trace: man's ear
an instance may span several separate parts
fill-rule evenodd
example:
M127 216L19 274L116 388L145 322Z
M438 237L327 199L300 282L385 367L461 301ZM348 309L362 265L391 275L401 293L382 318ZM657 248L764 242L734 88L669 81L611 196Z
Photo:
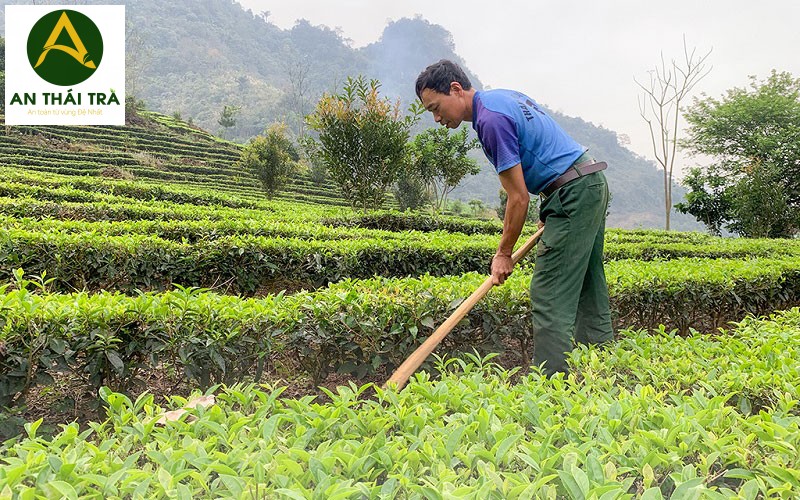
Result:
M458 95L459 94L463 92L463 88L461 84L459 82L453 81L455 82L451 82L450 89L450 93L452 94L454 93Z

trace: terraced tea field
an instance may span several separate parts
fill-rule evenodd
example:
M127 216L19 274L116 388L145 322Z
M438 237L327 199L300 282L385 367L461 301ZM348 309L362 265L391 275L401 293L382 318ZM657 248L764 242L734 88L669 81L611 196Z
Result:
M361 215L333 191L300 177L274 201L261 196L255 177L235 167L239 147L163 115L145 112L133 127L13 127L0 137L0 407L0 433L10 439L0 446L0 498L794 498L800 496L800 364L800 241L723 239L697 233L608 230L606 240L606 265L617 339L603 348L577 347L571 356L572 375L547 379L531 366L528 285L536 263L529 257L509 280L476 306L402 392L381 389L381 382L480 284L500 237L501 222L383 211ZM173 420L159 418L202 395L212 395ZM115 178L123 169L135 178Z
M15 126L6 134L0 135L0 165L32 171L79 176L119 176L119 168L142 180L166 181L173 185L200 187L242 197L260 197L258 180L250 173L234 165L240 156L241 145L225 141L203 131L167 116L140 110L139 126L119 127L109 126L75 127L65 126ZM283 194L277 197L295 201L304 201L343 206L346 202L329 187L316 185L305 175L293 180Z

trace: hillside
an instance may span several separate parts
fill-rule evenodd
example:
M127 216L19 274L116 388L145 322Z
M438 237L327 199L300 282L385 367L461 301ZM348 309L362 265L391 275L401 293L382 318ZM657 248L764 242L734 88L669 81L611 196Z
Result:
M154 112L141 111L127 127L99 126L16 126L7 128L8 133L0 133L0 166L56 174L161 181L172 184L209 189L247 199L264 197L258 180L249 172L236 165L241 146L218 138L198 128L176 119ZM330 187L314 185L306 172L291 179L285 190L275 198L333 205L347 205L346 201Z
M617 337L611 345L581 347L569 354L572 375L547 378L531 365L531 253L504 285L493 290L460 322L402 392L378 385L485 280L486 264L497 248L499 223L393 214L405 227L379 231L345 207L257 199L245 185L224 184L209 171L193 174L205 188L189 186L194 178L126 181L53 173L51 168L82 167L73 149L93 162L134 169L143 177L160 170L129 162L150 150L177 170L181 158L198 158L225 151L224 142L199 154L203 135L161 115L147 114L135 127L12 131L16 164L0 168L0 394L0 478L0 490L8 497L74 498L85 497L217 498L221 497L292 498L441 498L439 491L482 498L574 497L715 498L794 496L797 474L800 311L796 309L760 319L754 317L800 304L800 241L725 239L697 233L610 230L606 234L607 277Z
M125 3L129 26L127 34L127 92L145 101L147 108L169 115L175 113L211 132L242 143L276 121L285 121L296 134L304 131L302 116L310 112L320 95L337 89L347 76L361 74L381 80L383 93L406 104L414 99L413 82L419 71L432 61L447 57L463 64L476 88L484 87L456 52L451 35L445 28L418 17L390 22L378 41L360 49L352 48L342 34L330 28L299 21L292 29L284 30L269 22L269 17L243 10L239 4L230 0L179 0L167 3L150 0L132 0ZM662 179L654 164L618 145L615 132L597 127L578 118L556 115L557 120L578 140L611 164L608 172L613 196L609 219L610 227L663 227L663 209L660 203ZM489 164L478 151L475 156L482 166L481 174L465 181L453 196L463 200L479 199L490 205L498 204L499 183ZM241 106L235 127L224 131L216 122L224 105ZM677 229L702 229L692 217L673 213L673 227ZM434 124L427 115L416 127L416 133ZM87 4L120 4L120 1L86 0ZM674 198L676 203L683 197L683 189L675 185ZM21 0L13 0L7 3L25 3Z

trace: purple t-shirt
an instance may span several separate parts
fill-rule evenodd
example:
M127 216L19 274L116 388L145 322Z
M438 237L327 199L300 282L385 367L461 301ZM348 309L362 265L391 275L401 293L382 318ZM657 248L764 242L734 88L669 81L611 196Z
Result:
M473 127L476 131L486 156L499 173L521 163L526 186L530 193L538 194L550 183L565 172L587 149L576 142L548 115L530 98L519 92L508 90L497 89L486 91L476 91L473 100Z

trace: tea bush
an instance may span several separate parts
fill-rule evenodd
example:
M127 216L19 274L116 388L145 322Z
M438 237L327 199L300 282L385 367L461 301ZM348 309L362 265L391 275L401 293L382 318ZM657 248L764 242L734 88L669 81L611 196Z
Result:
M261 299L243 299L195 289L180 289L162 294L144 293L131 297L116 293L59 295L44 292L17 273L15 289L0 293L0 338L5 354L0 360L0 405L11 403L31 387L47 382L53 365L86 377L93 386L108 385L118 391L130 386L139 372L173 368L201 387L217 381L241 381L260 373L266 364L281 358L318 380L334 370L360 377L399 365L485 278L474 272L459 277L347 280L316 292L270 295ZM763 314L800 303L800 261L757 258L751 261L683 259L649 263L618 261L609 264L608 275L613 316L617 327L657 328L661 325L687 335L692 327L712 331L749 313ZM524 358L529 354L531 338L528 284L530 275L513 274L506 285L493 289L446 338L441 351L454 352L477 348L484 352L499 352L509 339L517 342Z
M454 358L437 363L443 375L435 381L426 373L418 373L401 393L368 385L343 387L326 392L331 402L321 404L312 397L282 399L283 387L237 386L217 388L215 406L193 409L178 421L161 426L155 423L163 410L147 393L134 401L105 389L99 392L109 407L107 420L82 431L72 423L51 439L37 436L39 421L26 425L27 435L0 445L0 494L9 497L45 497L306 498L624 498L794 498L800 490L800 404L798 400L797 340L800 336L800 312L796 309L767 319L746 318L726 337L693 336L687 340L667 333L654 335L628 330L612 348L583 348L570 359L574 374L546 379L535 371L512 385L509 373L481 357ZM750 406L742 402L757 393L764 406ZM187 399L173 396L170 406L182 407Z

